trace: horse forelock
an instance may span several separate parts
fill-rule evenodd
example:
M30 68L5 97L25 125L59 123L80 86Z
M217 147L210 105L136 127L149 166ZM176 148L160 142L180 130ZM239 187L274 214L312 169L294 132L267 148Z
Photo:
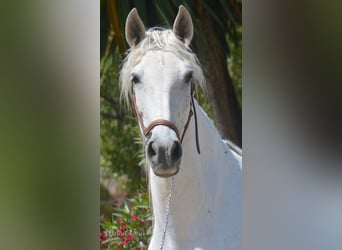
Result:
M136 46L128 50L126 57L123 62L120 73L120 79L119 79L121 90L121 97L125 100L128 107L130 103L130 99L132 92L132 84L130 79L132 70L142 59L145 54L149 51L158 50L172 53L181 58L185 60L191 64L193 72L193 77L194 83L202 89L205 90L205 80L203 72L200 64L196 56L189 47L185 45L182 41L178 39L174 33L169 29L156 28L152 28L147 31L144 39Z

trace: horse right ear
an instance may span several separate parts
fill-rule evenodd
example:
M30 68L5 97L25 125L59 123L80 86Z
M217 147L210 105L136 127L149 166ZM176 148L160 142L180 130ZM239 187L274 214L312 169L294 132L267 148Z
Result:
M136 8L135 8L130 11L130 12L127 17L126 21L125 32L126 39L130 47L133 47L137 45L140 41L144 39L145 35L145 28L143 23L137 12Z

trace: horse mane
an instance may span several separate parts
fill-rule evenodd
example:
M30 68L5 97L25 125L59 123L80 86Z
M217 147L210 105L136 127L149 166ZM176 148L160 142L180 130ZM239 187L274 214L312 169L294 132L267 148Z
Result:
M155 50L159 50L167 52L171 52L180 58L187 60L191 65L193 70L193 80L194 84L204 90L205 90L205 78L200 64L197 57L185 43L178 39L171 29L165 29L157 27L149 29L146 33L145 38L141 41L134 47L128 50L125 58L122 64L119 81L121 89L121 99L124 99L129 108L130 103L130 99L132 94L132 89L131 74L132 70L142 59L145 54L149 51Z

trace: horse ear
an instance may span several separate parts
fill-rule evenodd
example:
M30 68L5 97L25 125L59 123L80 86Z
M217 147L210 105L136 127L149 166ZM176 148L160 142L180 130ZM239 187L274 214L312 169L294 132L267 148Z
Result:
M187 45L189 45L191 42L193 35L193 25L191 17L189 13L186 8L182 5L179 5L179 10L173 25L173 31L177 37Z
M143 23L137 12L136 8L135 8L130 11L130 12L127 17L126 22L125 29L125 33L126 39L131 48L137 45L140 41L144 39L145 35L145 28Z

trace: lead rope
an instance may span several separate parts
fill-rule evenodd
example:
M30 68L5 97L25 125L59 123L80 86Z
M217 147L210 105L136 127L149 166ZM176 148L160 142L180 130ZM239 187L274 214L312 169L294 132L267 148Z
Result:
M162 236L159 249L162 250L163 248L164 247L166 234L168 223L170 213L171 201L174 189L174 176L171 177L171 178L169 194L167 202L166 212L163 224L163 229Z

